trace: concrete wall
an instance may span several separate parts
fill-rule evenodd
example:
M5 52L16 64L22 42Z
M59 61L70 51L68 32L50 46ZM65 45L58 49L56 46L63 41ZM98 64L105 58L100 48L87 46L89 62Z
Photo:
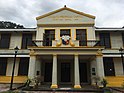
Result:
M23 32L15 32L11 31L13 32L8 32L6 33L11 33L10 42L9 49L14 49L17 45L19 49L21 49L22 43L22 36ZM33 33L32 40L35 40L36 39L36 35L34 31ZM0 36L1 38L1 34Z
M17 45L19 49L21 49L22 39L22 33L17 32L13 32L12 34L11 32L10 45L10 49L14 49Z
M54 28L50 27L38 27L37 30L38 30L36 36L36 40L43 40L43 33L45 33L45 30L48 29L55 29L55 40L60 40L60 30L63 29L70 29L71 33L71 38L72 40L76 40L76 29L86 29L87 39L88 40L96 40L94 27L52 27ZM41 43L40 45L42 45Z
M123 69L122 62L121 58L113 58L115 70L115 75L118 76L122 76L123 74Z
M121 32L119 33L115 32L111 32L113 33L110 33L111 47L114 48L119 48L123 46L122 36Z
M48 24L46 25L51 24L75 24L75 25L76 26L76 24L86 24L94 23L94 19L92 18L90 18L86 16L81 15L71 11L66 10L62 10L62 11L56 13L45 17L38 20L37 19L37 24ZM43 34L46 28L47 29L55 29L55 40L59 40L60 38L60 29L70 29L71 33L71 39L74 40L76 39L76 29L86 29L87 33L87 40L93 40L97 39L95 37L95 31L94 27L90 26L82 27L84 26L78 27L40 27L41 26L37 27L36 41L37 40L43 40ZM42 45L42 43L39 44L38 42L38 45Z
M116 48L114 49L118 48L123 47L122 34L121 32L110 32L110 38L111 48ZM95 35L96 39L99 40L100 40L99 35L100 32L96 32ZM103 32L103 31L102 30L102 32Z
M6 72L6 76L11 76L12 74L13 65L14 61L14 58L8 58L7 67ZM17 57L15 65L14 76L18 76L19 63L20 59L18 58Z

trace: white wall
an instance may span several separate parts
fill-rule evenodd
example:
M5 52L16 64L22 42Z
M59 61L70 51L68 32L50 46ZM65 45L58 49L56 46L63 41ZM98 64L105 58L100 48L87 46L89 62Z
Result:
M14 58L8 58L7 64L6 75L7 76L11 76L12 74L13 64L14 62ZM18 76L19 63L20 59L18 58L16 58L15 68L14 72L14 76Z
M122 76L123 74L123 69L122 62L121 58L113 58L115 70L115 75L118 76Z
M74 41L76 38L75 39L76 35L76 29L86 29L87 36L87 40L96 40L94 27L52 27L54 28L50 27L39 27L37 28L38 32L37 30L36 40L43 40L43 34L46 28L47 29L55 29L55 36L56 34L55 39L58 40L60 39L60 30L63 29L70 29L71 33L71 36L73 37L71 37Z
M123 46L123 44L121 32L119 33L115 32L111 32L110 34L111 46L113 48L119 48Z
M12 34L11 32L10 45L10 49L14 49L17 45L19 49L21 49L22 37L22 33L18 32L13 32Z

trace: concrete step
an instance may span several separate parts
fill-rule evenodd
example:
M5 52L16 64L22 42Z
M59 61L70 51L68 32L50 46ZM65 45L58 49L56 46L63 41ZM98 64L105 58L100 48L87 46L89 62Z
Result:
M66 91L62 92L56 92L44 91L23 91L26 93L98 93L98 92L64 92ZM102 93L100 91L99 93Z

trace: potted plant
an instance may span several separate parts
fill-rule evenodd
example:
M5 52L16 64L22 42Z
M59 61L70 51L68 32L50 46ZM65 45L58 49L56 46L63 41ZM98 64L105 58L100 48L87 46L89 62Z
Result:
M106 79L103 78L101 82L101 84L103 85L104 89L108 83Z
M93 79L96 86L98 86L98 83L100 79L100 77L96 76L95 76L91 79Z

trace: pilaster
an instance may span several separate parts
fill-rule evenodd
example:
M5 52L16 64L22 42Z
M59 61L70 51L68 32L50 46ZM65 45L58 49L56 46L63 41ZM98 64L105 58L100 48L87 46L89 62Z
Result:
M52 76L52 83L51 88L58 88L57 81L57 55L54 54L53 57L53 63Z
M80 84L80 80L79 69L79 59L77 53L74 58L75 59L74 62L74 88L81 88Z

